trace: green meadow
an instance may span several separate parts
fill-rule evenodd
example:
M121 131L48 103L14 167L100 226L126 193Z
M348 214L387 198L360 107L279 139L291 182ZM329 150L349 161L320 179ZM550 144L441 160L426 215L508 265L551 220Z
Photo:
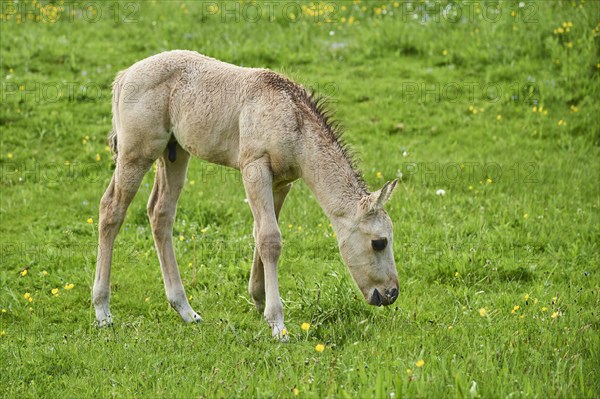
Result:
M211 2L189 1L0 1L0 253L0 398L162 397L437 398L595 398L600 396L600 3L595 1L331 1ZM98 204L115 168L105 139L111 127L111 83L117 72L150 55L173 49L190 49L237 65L273 68L328 99L371 190L397 177L401 182L387 208L394 225L394 250L400 285L399 299L387 308L366 304L340 258L332 227L307 186L299 180L288 197L279 220L285 246L279 266L280 289L290 337L288 344L276 341L246 292L253 252L252 220L239 172L192 159L174 227L175 248L187 296L204 321L196 325L185 325L167 303L146 211L155 169L146 176L117 239L111 279L113 328L97 329L90 297L96 259Z

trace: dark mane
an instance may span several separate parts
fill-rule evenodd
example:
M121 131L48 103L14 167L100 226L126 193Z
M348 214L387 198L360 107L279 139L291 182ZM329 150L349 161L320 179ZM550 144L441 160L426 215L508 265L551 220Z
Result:
M266 83L275 90L286 93L295 104L302 108L306 109L316 120L322 129L320 130L328 140L349 164L360 187L366 193L368 193L368 189L360 171L358 167L355 153L343 139L344 132L342 126L338 121L334 119L334 114L328 107L327 98L317 94L313 91L309 92L301 86L283 76L271 71L266 71L263 75Z

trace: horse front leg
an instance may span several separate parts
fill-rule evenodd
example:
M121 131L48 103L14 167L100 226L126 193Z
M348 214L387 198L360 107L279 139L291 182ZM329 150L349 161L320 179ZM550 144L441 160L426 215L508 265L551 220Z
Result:
M253 178L244 178L244 184L249 203L255 220L254 237L258 255L262 261L264 273L264 284L265 300L264 317L271 329L273 336L283 340L287 340L287 331L284 324L283 306L280 297L278 285L277 270L278 261L281 251L282 242L276 216L273 192L273 177L267 159L261 158L246 165L242 171L243 176L247 170L252 174ZM254 275L256 278L257 270Z
M264 311L265 305L265 276L263 263L257 246L255 246L251 272L249 281L248 290L258 311L260 312ZM273 191L274 206L276 218L278 222L280 212L283 205L284 201L292 186L291 183ZM254 238L257 234L257 224L255 221L254 226Z

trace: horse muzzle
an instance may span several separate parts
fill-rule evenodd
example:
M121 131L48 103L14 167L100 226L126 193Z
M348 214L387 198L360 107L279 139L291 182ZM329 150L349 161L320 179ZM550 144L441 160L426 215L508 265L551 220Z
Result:
M384 293L380 293L378 289L374 289L368 302L370 304L376 306L386 306L390 305L395 302L397 298L399 293L398 288L393 288L391 289L386 289Z

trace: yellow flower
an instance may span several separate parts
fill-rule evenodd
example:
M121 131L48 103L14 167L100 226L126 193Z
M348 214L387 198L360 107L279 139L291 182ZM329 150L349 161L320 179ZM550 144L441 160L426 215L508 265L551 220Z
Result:
M558 126L562 126L566 125L566 121L562 119L558 121Z
M489 184L493 183L493 179L489 178L486 179L488 180L486 180L488 184Z
M316 351L319 352L319 353L324 351L325 347L324 345L319 343L319 344L316 345L315 348Z
M302 322L301 328L303 331L307 331L309 330L311 325L309 324L311 323L304 322L303 324Z
M555 319L556 318L559 316L559 313L555 311L555 312L552 313L551 317Z
M283 328L281 332L283 337L287 336L288 334L288 332L286 328Z
M571 48L573 47L573 43L572 42L568 42L567 44L566 42L566 46L567 48Z
M64 287L65 290L70 290L74 288L74 284L70 283L68 285L67 283Z
M184 241L185 237L182 235L180 235L179 238L180 241Z
M579 111L578 107L574 106L576 105L572 105L571 104L570 109L572 112L577 112Z
M43 275L41 276L47 276L48 274L48 272L44 270L41 274Z
M423 359L418 360L415 364L416 366L420 368L423 367L425 363Z
M412 370L409 368L407 368L406 371L407 374L410 375L412 374Z
M447 329L450 330L454 329L453 328L452 324L451 326L450 324Z
M443 57L444 56L447 56L448 54L448 52L445 48L442 52Z
M377 172L376 173L376 178L378 179L382 179L383 177L382 173L379 171Z
M511 311L512 315L513 314L520 309L520 306L519 305L515 305Z
M528 301L530 296L529 295L528 293L524 295L524 300L527 301ZM525 215L527 215L526 213Z
M546 312L547 310L547 306L546 308L545 306L541 308L542 313L543 312Z
M92 218L88 218L87 221L87 223L91 225L92 223L93 225L93 219Z
M3 330L1 331L0 332L0 337L4 336L5 334L6 336L6 332Z
M7 313L7 310L3 308L2 311L2 313Z
M524 213L523 216L524 219L528 219L529 216L528 213Z
M100 155L97 153L95 157L96 162L97 161L100 161L101 159Z
M460 275L458 271L456 271L454 275L455 277L459 277Z
M483 317L487 316L487 314L488 314L486 309L484 308L480 308L479 311L480 316Z
M13 154L12 153L8 153L7 156L8 159L12 159L13 158Z
M294 396L298 396L299 395L299 391L297 387L294 387L292 390L292 391L294 395Z
M32 302L32 298L29 292L27 292L24 294L24 298L30 302Z
M56 298L58 296L59 290L58 288L55 288L51 290L52 296L53 294Z
M21 271L20 274L23 277L27 276L28 272L28 269L25 269Z
M498 121L502 120L502 115L498 114L496 117L497 122Z
M532 108L532 112L536 113L537 111L537 106L535 106Z

